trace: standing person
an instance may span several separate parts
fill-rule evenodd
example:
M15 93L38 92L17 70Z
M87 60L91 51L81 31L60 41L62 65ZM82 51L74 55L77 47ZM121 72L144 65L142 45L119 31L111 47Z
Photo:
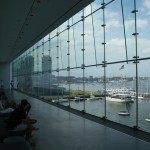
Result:
M5 89L4 88L4 82L5 81L1 80L1 90Z
M0 102L0 111L4 109L3 106L1 99Z
M11 86L11 91L14 87L14 83L12 79L10 84Z
M17 79L17 89L19 89L19 83Z
M8 130L17 131L25 131L25 136L27 141L28 139L30 143L30 138L32 134L32 130L36 130L39 128L35 128L32 124L37 122L35 121L37 120L31 119L28 117L27 116L28 111L30 110L31 106L27 100L25 99L24 98L21 102L20 106L13 111L10 116L7 123L7 126L6 126Z

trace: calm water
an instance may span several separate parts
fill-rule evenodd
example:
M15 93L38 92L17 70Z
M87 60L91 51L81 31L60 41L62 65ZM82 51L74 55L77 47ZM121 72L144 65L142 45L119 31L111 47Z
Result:
M108 119L119 123L127 125L132 127L136 125L136 102L127 104L114 102L107 101L106 104L106 115ZM143 99L138 101L139 107L138 111L139 115L138 120L138 125L140 128L140 129L145 131L150 132L150 122L145 121L145 119L150 117L150 99ZM100 117L104 116L104 100L86 100L85 103L85 110L86 112ZM135 85L134 82L127 82L127 83L123 85L122 83L107 83L107 88L130 88L135 89ZM147 81L143 80L139 82L139 93L149 93L150 88L149 81ZM102 90L103 88L103 84L101 83L94 83L90 84L86 83L85 86L87 91L95 91ZM71 101L70 106L71 104L71 107L76 109L79 110L83 110L84 106L84 102L77 102ZM71 87L71 89L76 90L82 90L83 86L82 84L72 84ZM130 113L130 116L122 116L118 115L118 112L128 109ZM64 103L61 104L65 105L68 105L68 102ZM67 88L67 85L65 85L63 86Z

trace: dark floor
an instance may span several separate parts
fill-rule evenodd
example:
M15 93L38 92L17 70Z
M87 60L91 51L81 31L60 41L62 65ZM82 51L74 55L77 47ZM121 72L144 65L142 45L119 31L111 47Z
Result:
M17 92L14 92L13 96L17 101L23 99L21 98L26 98L30 101L32 105L32 109L30 113L30 116L39 120L36 126L41 129L38 131L34 131L33 135L36 140L36 146L33 147L33 150L121 150L150 150L150 143L135 137L125 133L116 130L110 126L109 127L96 122L92 121L86 117L79 116L73 113L48 104L44 102Z

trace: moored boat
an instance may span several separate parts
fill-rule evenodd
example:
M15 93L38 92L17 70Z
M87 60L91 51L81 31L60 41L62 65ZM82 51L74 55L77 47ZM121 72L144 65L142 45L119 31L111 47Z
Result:
M90 98L86 99L89 100L99 100L101 98L99 97L95 97L92 93L91 91Z
M149 122L150 122L150 118L146 118L145 120Z
M129 116L131 114L127 111L121 111L117 114L120 115L125 116Z
M134 102L133 98L129 95L127 94L113 94L106 97L107 102L108 101L117 102L127 103L125 102Z

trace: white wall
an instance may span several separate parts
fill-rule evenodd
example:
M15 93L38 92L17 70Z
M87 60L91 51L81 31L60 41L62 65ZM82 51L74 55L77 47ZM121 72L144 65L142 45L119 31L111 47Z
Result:
M4 82L4 89L6 89L10 88L10 64L0 64L0 80L3 80Z

